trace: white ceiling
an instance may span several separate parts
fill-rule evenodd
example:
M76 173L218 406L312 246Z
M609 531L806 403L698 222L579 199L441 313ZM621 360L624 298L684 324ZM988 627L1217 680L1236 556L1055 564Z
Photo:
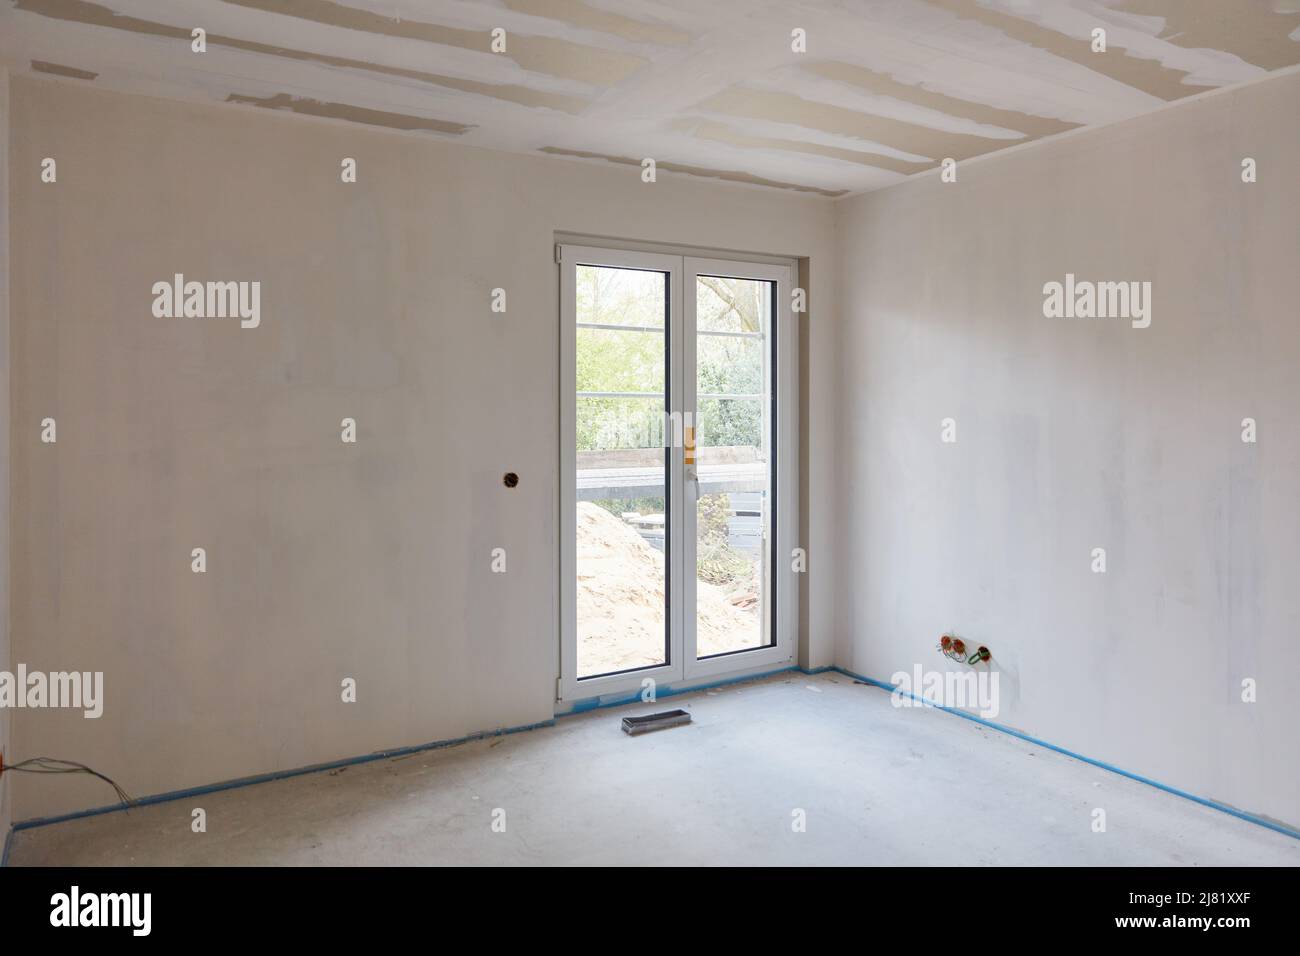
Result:
M68 82L165 97L289 110L497 149L568 156L579 162L639 164L651 156L662 170L835 196L876 188L935 167L944 157L963 159L1084 126L1113 122L1207 90L1247 82L1300 63L1300 0L646 0L0 0L0 56L13 68ZM191 51L192 28L207 30L207 52ZM1092 31L1100 26L1107 33L1107 52L1092 52ZM506 52L491 52L492 29L506 30ZM795 29L806 31L806 52L791 51Z

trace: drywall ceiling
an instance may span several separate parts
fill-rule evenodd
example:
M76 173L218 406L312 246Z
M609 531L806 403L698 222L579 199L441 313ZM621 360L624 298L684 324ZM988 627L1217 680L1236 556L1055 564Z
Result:
M1257 79L1300 62L1300 0L572 0L0 0L0 55L15 71L30 71L65 82L166 97L225 102L234 108L279 110L518 152L534 152L638 170L644 158L654 158L659 171L834 196L877 188L936 167L947 156L959 161L1046 136L1142 114L1185 96ZM192 29L206 30L206 52L192 51ZM492 52L492 30L505 30L505 52ZM1106 52L1093 52L1093 32L1106 30ZM796 29L806 37L806 51L792 50Z

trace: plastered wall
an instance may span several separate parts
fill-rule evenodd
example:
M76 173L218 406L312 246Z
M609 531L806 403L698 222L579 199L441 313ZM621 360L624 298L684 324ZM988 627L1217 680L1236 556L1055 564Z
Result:
M934 646L946 630L991 648L1001 681L999 721L1087 755L1245 810L1300 825L1300 761L1293 730L1300 715L1292 679L1300 614L1300 503L1295 490L1300 464L1300 305L1295 288L1299 234L1300 76L1293 74L958 168L956 183L928 177L838 204L838 247L843 330L838 561L838 664L878 679L947 665ZM1119 319L1045 318L1043 286L1069 273L1086 280L1151 281L1150 327ZM1255 158L1259 181L1243 183L1241 161ZM1257 420L1257 442L1242 442L1244 417ZM941 441L941 420L955 422L955 443ZM1094 573L1094 548L1106 550L1106 573ZM1246 679L1257 681L1256 703L1241 700Z
M10 207L8 182L9 144L9 72L0 65L0 670L10 670L10 603L9 599L10 543L9 500L10 494L9 420L10 398L9 340L9 306L10 286L9 263L9 211ZM9 779L0 774L0 835L8 833L11 816ZM11 753L9 713L0 708L0 751L8 761Z
M639 171L492 152L245 108L199 106L100 92L53 79L15 78L12 85L13 311L13 659L35 669L104 671L106 707L97 721L66 710L14 711L13 737L24 752L86 761L140 796L551 718L557 665L558 278L551 243L555 231L809 257L811 282L808 353L810 608L799 659L816 667L832 658L829 542L833 435L833 208L828 201L666 175L644 185ZM242 330L237 320L154 318L151 286L180 272L188 279L261 281L261 326ZM24 820L112 802L106 785L69 776L17 781L13 819ZM39 161L58 157L58 185L39 182ZM39 442L39 421L57 418L57 444ZM357 159L358 183L340 183L341 158ZM507 549L507 574L490 573L491 548ZM507 314L490 312L491 289L507 289ZM339 441L344 416L358 421L356 445ZM342 678L357 679L357 704L340 702ZM207 573L191 572L192 548L206 548ZM519 488L504 489L503 472L518 472Z

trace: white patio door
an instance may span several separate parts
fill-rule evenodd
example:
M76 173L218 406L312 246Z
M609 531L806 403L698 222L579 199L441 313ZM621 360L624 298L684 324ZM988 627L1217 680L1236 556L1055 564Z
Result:
M701 258L564 244L561 248L561 647L559 699L578 700L673 684L699 683L783 666L791 660L795 622L793 567L796 489L795 370L790 264Z

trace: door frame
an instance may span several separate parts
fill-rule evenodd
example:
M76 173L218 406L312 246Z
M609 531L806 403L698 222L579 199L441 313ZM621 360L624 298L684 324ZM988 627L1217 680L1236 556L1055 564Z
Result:
M556 684L556 701L575 702L640 690L646 677L654 679L657 688L708 682L723 675L737 677L793 662L798 621L798 586L789 556L798 539L798 334L790 297L797 271L795 261L760 255L750 258L718 253L710 257L694 256L659 245L647 250L628 243L614 249L564 241L556 244L556 261L560 270L559 347L559 672ZM773 645L698 661L693 647L686 648L687 633L694 635L694 581L687 596L684 570L693 566L694 544L686 534L687 508L695 508L693 489L676 501L676 489L684 488L684 447L671 441L667 449L668 510L665 563L668 592L668 664L578 680L577 675L576 608L576 501L572 490L576 482L576 304L575 267L580 264L651 270L668 274L667 412L682 415L688 383L693 407L694 381L686 383L686 355L695 356L694 335L685 335L686 295L694 308L695 275L712 274L777 282L775 317L777 426L775 543L772 549L772 589L776 603L771 626L776 631ZM690 548L683 560L677 561L667 549Z

